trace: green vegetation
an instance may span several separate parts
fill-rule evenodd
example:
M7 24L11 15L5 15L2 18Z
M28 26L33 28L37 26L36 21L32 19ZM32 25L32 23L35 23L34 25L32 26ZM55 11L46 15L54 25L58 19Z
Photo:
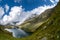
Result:
M7 32L1 31L2 29L2 27L0 27L0 40L60 40L60 1L57 6L54 8L52 13L50 14L52 14L51 17L48 18L48 21L39 26L38 30L37 28L35 32L34 30L34 33L32 35L22 38L14 38L11 36L12 35ZM29 23L28 22L28 24L29 24Z
M18 26L22 28L20 29L22 29L28 32L32 32L37 31L35 30L41 26L41 25L49 20L48 18L50 17L52 9L49 9L47 10L43 13L38 16L34 16L36 17L30 19L26 21L21 25Z

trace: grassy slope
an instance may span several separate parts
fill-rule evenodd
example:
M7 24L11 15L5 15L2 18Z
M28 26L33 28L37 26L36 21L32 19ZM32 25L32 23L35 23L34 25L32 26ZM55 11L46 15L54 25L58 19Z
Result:
M47 10L43 13L38 16L36 16L32 19L25 21L22 25L18 26L20 27L24 30L28 32L32 32L37 31L35 30L41 26L41 25L47 21L48 21L49 16L50 17L52 10L53 9L48 9L50 10Z
M53 11L51 16L48 21L41 25L40 28L37 29L33 34L28 37L22 38L14 38L9 34L5 32L1 31L0 32L0 40L40 40L45 37L45 40L47 37L47 40L60 40L60 36L59 38L60 34L60 4L59 2L58 6L55 7L54 11ZM45 27L46 27L46 28L45 29Z

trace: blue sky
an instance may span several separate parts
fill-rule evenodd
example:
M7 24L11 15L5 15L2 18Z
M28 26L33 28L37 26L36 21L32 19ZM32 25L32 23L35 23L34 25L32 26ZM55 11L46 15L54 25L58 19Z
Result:
M13 1L15 0L2 0L4 1L0 2L0 5L4 7L5 5L6 4L7 4L11 7L16 6L20 6L21 4L24 9L25 7L25 11L27 11L31 10L40 6L47 5L52 5L52 1L51 3L50 0L44 1L46 0L37 0L39 1L35 0L21 0L20 3L16 2Z
M22 23L30 17L31 17L31 15L35 14L39 15L43 12L48 9L54 8L57 4L59 1L60 0L1 0L0 3L0 24L4 25L9 24L14 24L14 22L19 22L15 24L19 25L18 24L20 25Z

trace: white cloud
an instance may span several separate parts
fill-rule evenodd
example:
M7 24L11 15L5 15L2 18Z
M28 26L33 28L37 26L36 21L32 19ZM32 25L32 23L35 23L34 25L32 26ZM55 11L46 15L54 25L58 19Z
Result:
M3 15L4 13L4 8L0 7L0 20Z
M49 0L53 3L60 1L58 0Z
M3 19L0 20L0 24L5 25L9 23L12 24L14 24L13 22L19 22L17 23L16 24L16 25L20 25L21 24L27 19L30 17L31 17L32 14L36 14L39 15L43 12L48 9L50 9L56 6L57 4L56 2L54 5L48 6L50 5L46 6L48 5L40 6L39 7L34 9L30 11L25 12L23 8L21 7L23 6L16 6L12 7L10 13L9 11L9 15L5 15L3 18Z
M49 0L53 3L54 3L54 0Z
M5 8L7 13L9 9L9 7L6 3Z
M14 6L13 8L12 6L10 13L9 11L9 16L7 15L4 16L1 23L4 24L10 23L16 21L17 21L18 17L19 19L20 14L22 11L21 7Z

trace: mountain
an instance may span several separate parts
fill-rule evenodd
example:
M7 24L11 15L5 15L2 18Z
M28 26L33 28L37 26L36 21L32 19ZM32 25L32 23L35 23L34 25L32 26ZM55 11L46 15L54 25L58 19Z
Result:
M49 9L47 10L38 16L35 14L33 18L30 18L23 23L24 24L19 25L20 28L28 32L33 32L38 28L44 23L47 21L48 21L48 20L51 15L51 13L53 9ZM33 16L33 15L32 14L32 16Z
M39 27L33 32L33 34L24 38L13 38L11 35L12 35L4 31L2 31L0 30L0 40L60 40L60 1L58 4L54 9L52 9L53 11L51 12L51 16L47 19L46 22L45 22L41 25L40 24L38 25ZM35 18L31 20L31 22L34 27L35 25L34 26L32 22L34 22L35 23L34 21L36 21L37 19L35 20ZM25 24L23 24L19 26L23 26L24 27ZM26 24L30 22L30 20L28 22L25 22ZM37 24L39 21L36 23ZM39 17L36 17L39 18ZM49 20L47 21L47 20ZM33 20L34 20L34 21ZM1 29L1 28L0 29Z

